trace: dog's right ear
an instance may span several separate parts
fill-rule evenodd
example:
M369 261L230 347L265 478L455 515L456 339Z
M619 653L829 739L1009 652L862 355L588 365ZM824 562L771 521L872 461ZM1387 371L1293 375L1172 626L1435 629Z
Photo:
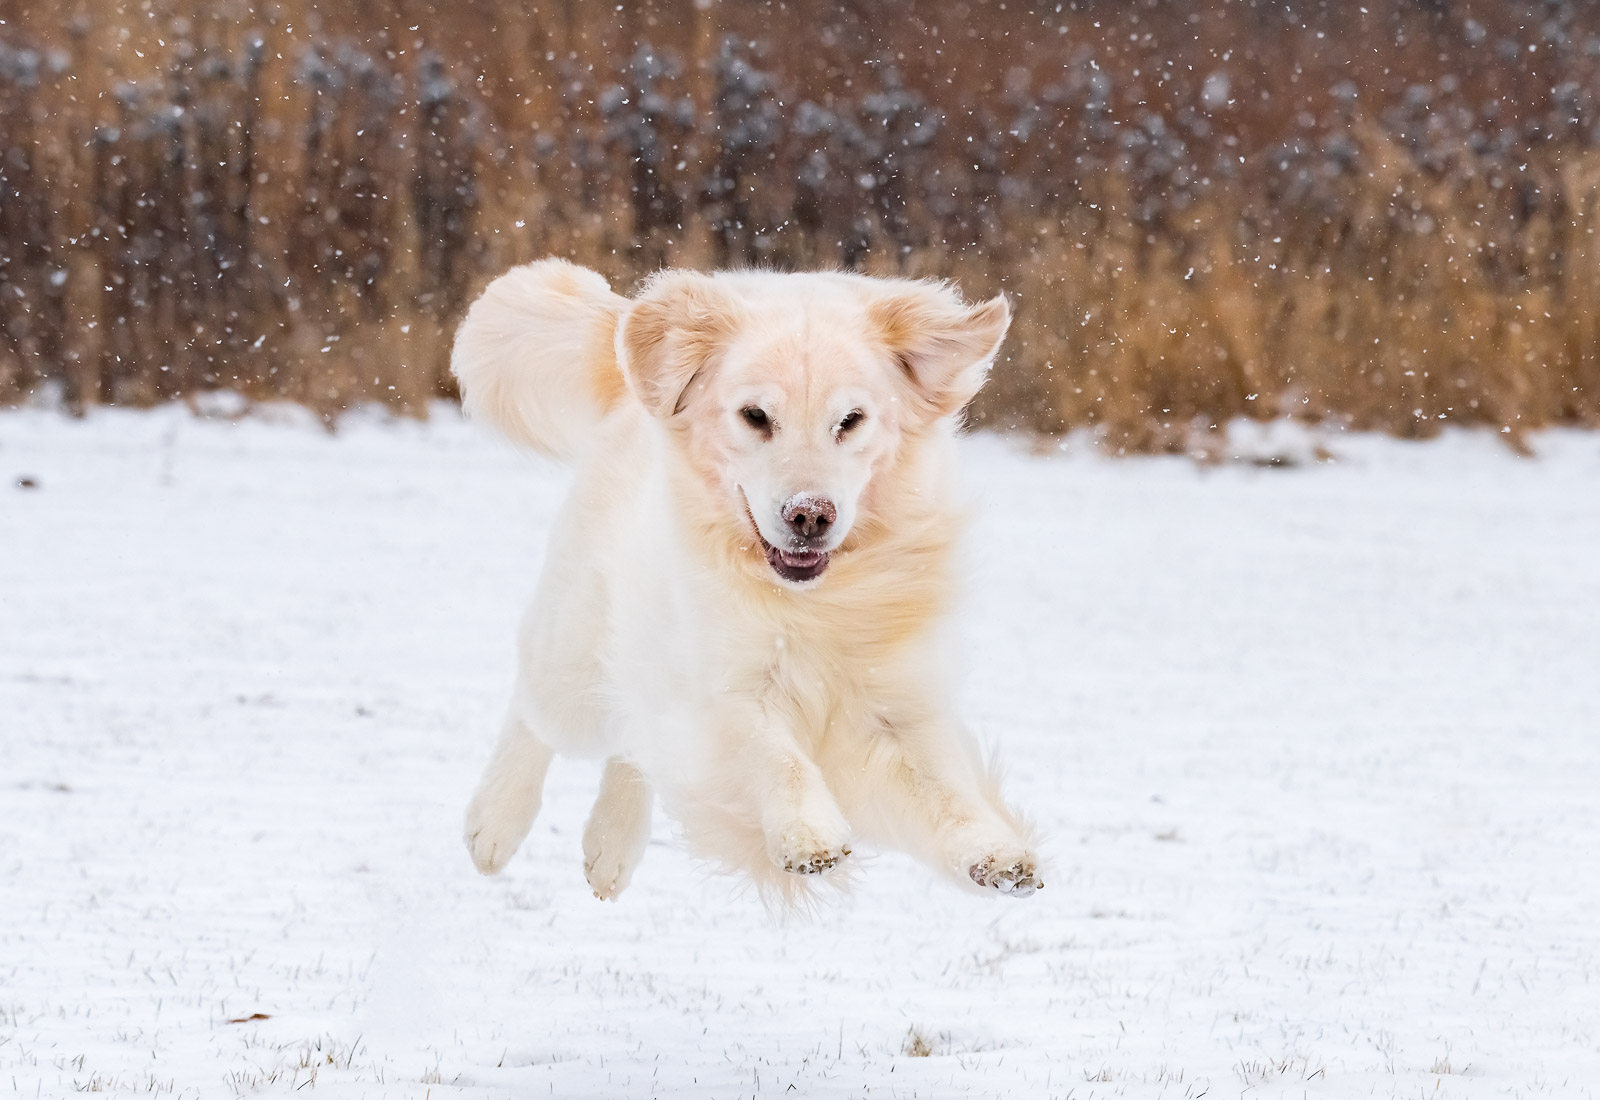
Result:
M665 420L681 412L700 386L716 352L728 341L737 326L737 309L731 298L704 273L667 271L653 277L625 314L616 334L617 357L631 390L652 414Z

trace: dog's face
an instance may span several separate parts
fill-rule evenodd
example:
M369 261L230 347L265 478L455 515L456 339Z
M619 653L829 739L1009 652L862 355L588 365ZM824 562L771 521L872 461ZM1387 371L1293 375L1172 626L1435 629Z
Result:
M618 331L619 358L635 392L653 414L667 422L697 486L732 531L764 559L774 578L791 587L807 587L821 580L832 554L850 539L877 478L903 458L908 443L962 407L976 392L1009 324L1009 309L1003 297L970 308L951 290L940 285L831 274L745 274L717 276L670 272L654 280L633 304Z

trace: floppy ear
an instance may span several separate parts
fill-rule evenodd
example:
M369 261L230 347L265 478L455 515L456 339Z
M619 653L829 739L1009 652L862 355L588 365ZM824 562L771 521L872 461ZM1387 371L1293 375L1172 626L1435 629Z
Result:
M870 305L869 316L895 359L908 378L925 412L934 418L951 415L965 405L978 393L1009 326L1012 314L1004 294L969 307L953 289L936 283L911 284Z
M664 272L653 277L622 318L616 333L617 357L631 390L653 415L666 419L682 411L709 365L713 355L732 336L737 324L737 309L729 296L708 276L692 272Z

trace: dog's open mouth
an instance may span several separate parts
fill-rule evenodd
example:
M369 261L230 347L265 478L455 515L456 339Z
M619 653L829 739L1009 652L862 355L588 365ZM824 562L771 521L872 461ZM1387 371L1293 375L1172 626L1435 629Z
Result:
M805 583L819 578L828 567L830 556L829 552L817 550L783 550L775 547L762 536L746 501L746 515L773 571L782 578L793 583Z
M813 580L821 576L828 566L830 554L820 551L784 551L771 546L763 537L762 542L771 568L780 576L792 582L804 582Z

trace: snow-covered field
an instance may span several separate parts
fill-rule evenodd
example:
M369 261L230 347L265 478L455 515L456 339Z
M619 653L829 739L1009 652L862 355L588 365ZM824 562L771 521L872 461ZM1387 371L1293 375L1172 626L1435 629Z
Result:
M966 896L897 856L873 857L856 893L816 917L781 921L677 852L665 820L633 887L614 905L588 895L577 846L596 770L559 761L536 833L500 880L476 877L459 842L459 814L487 751L509 681L513 630L566 476L488 440L444 410L427 426L356 417L332 437L284 412L231 424L173 409L69 419L36 410L0 414L0 1093L58 1098L76 1089L228 1097L236 1091L345 1097L1489 1097L1593 1097L1600 1089L1600 437L1550 434L1525 461L1487 438L1456 436L1423 445L1335 439L1339 462L1283 469L1027 454L992 437L970 441L970 479L982 504L973 534L966 698L969 717L1010 763L1012 793L1048 830L1049 889L1028 901Z

